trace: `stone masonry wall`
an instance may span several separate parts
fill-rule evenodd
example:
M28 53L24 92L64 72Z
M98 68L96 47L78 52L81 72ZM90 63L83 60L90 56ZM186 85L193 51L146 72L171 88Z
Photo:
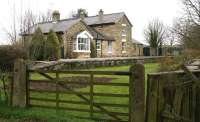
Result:
M65 58L90 58L90 52L73 52L73 44L74 38L73 40L73 35L77 33L85 30L89 32L87 28L83 23L84 22L80 21L78 22L71 27L69 28L67 32L65 32L64 46L65 52L64 50L65 54ZM94 41L93 39L92 41Z
M107 36L114 37L115 41L113 41L112 48L112 54L109 54L107 49L108 43L109 42L105 41L102 44L102 57L124 57L133 56L132 52L133 50L133 45L131 41L132 37L132 29L131 31L132 26L128 23L128 21L125 16L123 17L118 22L118 23L110 25L105 25L95 26L94 28L100 32L101 32L107 35ZM122 30L123 30L125 29L127 30L126 35L126 44L125 42L126 48L126 53L122 53ZM126 24L127 25L126 27L122 26L122 24Z
M155 56L143 57L139 56L141 57L124 57L106 58L99 58L81 59L62 59L58 61L50 61L52 62L40 61L32 62L29 66L30 69L39 69L56 70L69 70L84 69L88 69L96 67L116 66L127 65L132 65L136 63L152 63L159 62L162 58L166 58L163 56Z

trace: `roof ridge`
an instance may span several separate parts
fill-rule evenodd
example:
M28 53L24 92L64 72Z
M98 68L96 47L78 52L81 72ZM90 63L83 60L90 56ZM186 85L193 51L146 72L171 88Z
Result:
M71 18L67 18L59 20L57 21L59 22L73 20L79 19L81 18L72 17ZM118 12L116 13L104 14L104 16L106 16L116 14L126 14L123 12ZM36 24L39 24L52 23L54 21L46 21L44 22L40 22ZM97 17L99 15L95 15L86 17L84 18L87 18Z
M104 14L102 15L104 16L116 14L124 14L124 12L118 12L116 13ZM94 16L89 16L85 18L93 17L97 17L99 15L92 15Z
M65 18L67 19L63 19L56 21L58 22L71 20L77 20L81 18ZM44 22L40 22L36 24L40 24L51 23L54 21L46 21Z

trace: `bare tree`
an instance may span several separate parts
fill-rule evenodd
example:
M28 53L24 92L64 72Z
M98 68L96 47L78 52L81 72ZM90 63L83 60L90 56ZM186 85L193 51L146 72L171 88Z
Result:
M145 38L147 42L148 43L149 43L151 49L150 53L151 51L151 55L158 55L159 52L158 51L159 47L163 47L162 46L164 40L165 28L162 22L157 19L149 23L148 27L146 28L144 32Z
M200 1L198 0L184 0L182 1L185 9L183 10L185 10L185 14L188 20L189 21L190 21L198 26L200 26Z
M200 48L200 1L198 0L182 0L182 2L184 6L184 14L182 18L179 18L177 22L173 28L173 30L177 35L178 36L180 41L183 45L185 50L191 50L189 51L190 53L192 49L194 52L198 52L198 51Z
M12 18L11 21L12 19L10 26L11 27L4 27L3 30L6 34L8 39L9 43L14 44L18 43L17 42L17 24L16 20L17 16L16 13L16 9L15 2L11 7L12 11L13 10L10 14Z
M42 14L38 15L38 20L37 18L38 21L36 22L47 22L52 20L52 12L49 10L48 9L47 13L40 13Z

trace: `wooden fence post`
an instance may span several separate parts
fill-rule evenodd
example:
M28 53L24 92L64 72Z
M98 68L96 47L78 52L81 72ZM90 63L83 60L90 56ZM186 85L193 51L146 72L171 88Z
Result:
M129 95L130 93L129 102L130 106L129 107L129 122L144 122L145 114L145 107L144 109L145 103L145 71L144 66L141 64L136 64L130 67L131 76L130 74L130 80Z
M26 83L26 64L24 60L22 59L17 59L14 63L14 76L13 89L12 106L19 107L26 107L27 103L26 105L27 99L26 97L27 93L26 95L27 90Z

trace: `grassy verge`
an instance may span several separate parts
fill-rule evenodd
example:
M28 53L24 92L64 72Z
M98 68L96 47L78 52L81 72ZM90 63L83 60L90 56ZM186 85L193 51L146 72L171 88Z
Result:
M7 106L1 102L0 105L0 118L8 118L12 121L13 120L17 120L17 119L22 121L22 119L27 118L24 120L32 120L40 118L42 118L43 119L39 121L58 122L62 121L73 122L91 122L88 120L80 120L73 117L74 116L84 116L88 117L90 113L83 113L71 112L59 110L58 111L50 109L35 108L21 109L15 108L11 108ZM94 92L99 93L107 93L124 94L128 93L128 89L127 87L107 86L95 86L94 88ZM124 104L128 104L128 99L126 98L112 97L111 98L107 97L99 97L95 96L94 98L95 102L100 103ZM128 71L130 66L119 66L117 67L107 67L91 69L91 70L104 71ZM110 82L121 83L127 83L129 78L124 76L108 76L99 75L94 77L106 77L115 78ZM55 93L41 93L33 92L35 93L31 93L31 96L39 98L48 98L55 99L56 95ZM154 72L158 69L158 64L146 64L145 66L145 70L146 74L149 73ZM78 97L74 95L61 94L60 97L63 100L84 101ZM65 104L61 104L62 107L78 108L85 109L89 109L89 105L83 105ZM128 110L127 108L105 107L108 110L114 112L123 112L127 114ZM36 101L32 101L33 104L46 105L55 106L55 103L47 102ZM45 79L45 78L37 74L33 74L30 79ZM74 89L77 91L89 92L89 86L84 88ZM96 114L93 116L97 117L102 118L110 118L106 115ZM61 77L72 76L69 74L62 74ZM54 77L56 75L50 74ZM85 97L89 98L89 95ZM128 118L124 117L122 118L126 119ZM94 109L97 110L99 109Z

